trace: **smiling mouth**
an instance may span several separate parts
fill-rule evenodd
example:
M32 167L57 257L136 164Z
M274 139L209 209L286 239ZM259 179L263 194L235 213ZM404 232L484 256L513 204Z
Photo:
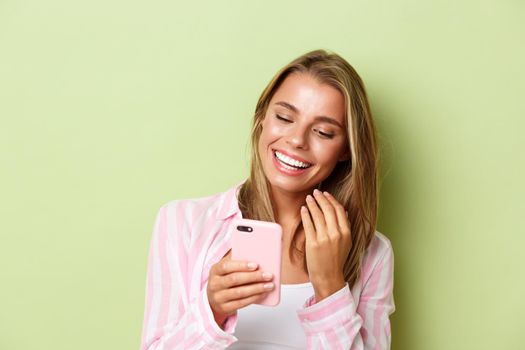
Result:
M285 168L291 170L303 170L308 168L312 166L312 164L299 161L289 157L283 154L278 151L273 150L273 153L276 160Z

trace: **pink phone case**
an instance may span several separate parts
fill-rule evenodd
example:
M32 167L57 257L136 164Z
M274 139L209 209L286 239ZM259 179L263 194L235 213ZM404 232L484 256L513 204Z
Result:
M260 271L271 272L273 275L273 282L275 286L273 290L260 300L256 304L271 306L279 305L280 299L281 252L282 244L282 227L277 223L245 219L235 219L232 224L232 260L239 260L252 261L258 263ZM245 230L252 230L250 233Z

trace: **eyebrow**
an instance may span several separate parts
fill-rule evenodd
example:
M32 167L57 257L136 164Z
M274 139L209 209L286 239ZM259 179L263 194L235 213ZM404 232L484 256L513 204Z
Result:
M317 116L314 118L316 121L320 121L332 124L341 128L344 129L344 127L336 120L332 118L327 116L321 115L322 116ZM279 101L274 103L275 105L279 105L284 107L296 113L299 113L299 110L293 105L287 102L283 101Z

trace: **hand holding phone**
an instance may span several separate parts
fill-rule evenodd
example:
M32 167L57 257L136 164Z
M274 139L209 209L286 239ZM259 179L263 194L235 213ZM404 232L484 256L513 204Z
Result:
M273 275L265 276L262 270L259 269L257 264L250 266L250 261L240 261L232 260L230 254L228 254L211 267L208 280L207 291L208 300L214 316L216 323L221 327L228 316L234 314L237 310L253 303L262 297L265 293L274 289L275 287L272 282Z

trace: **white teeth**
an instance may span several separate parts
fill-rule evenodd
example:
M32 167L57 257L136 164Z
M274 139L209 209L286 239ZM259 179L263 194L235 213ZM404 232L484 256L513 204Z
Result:
M288 165L293 166L297 168L306 168L310 166L310 164L302 162L299 161L291 158L277 151L276 150L275 154L279 161L280 160L282 162L287 164Z
M297 171L298 169L298 168L290 166L286 164L279 160L280 163L282 167L283 167L289 170L293 170Z

